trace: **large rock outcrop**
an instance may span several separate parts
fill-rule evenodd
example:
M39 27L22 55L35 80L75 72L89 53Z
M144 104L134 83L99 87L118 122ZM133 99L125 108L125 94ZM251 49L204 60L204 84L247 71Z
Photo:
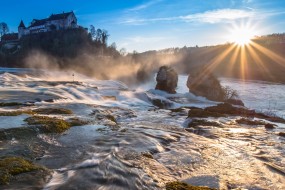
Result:
M189 91L197 96L201 96L205 97L210 100L217 101L224 101L226 95L224 90L219 81L216 77L211 74L200 71L200 72L197 73L192 75L189 75L187 82L187 86L189 89Z
M172 68L168 66L161 66L159 70L156 78L157 84L155 89L156 89L168 92L168 93L172 93L172 94L176 93L176 89L178 80L178 75L176 71Z

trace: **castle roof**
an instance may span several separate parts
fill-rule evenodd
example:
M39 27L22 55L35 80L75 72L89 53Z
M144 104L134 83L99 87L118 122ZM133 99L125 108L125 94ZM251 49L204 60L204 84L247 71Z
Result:
M22 19L18 27L21 27L26 28L24 23Z
M18 40L18 33L12 33L10 34L5 34L1 37L1 41L14 41Z
M30 26L31 27L40 26L45 24L47 20L48 19L44 19L38 20L39 19L34 19Z
M70 14L74 14L73 11L71 12L64 13L58 14L52 14L48 19L49 21L54 20L59 20L66 19Z

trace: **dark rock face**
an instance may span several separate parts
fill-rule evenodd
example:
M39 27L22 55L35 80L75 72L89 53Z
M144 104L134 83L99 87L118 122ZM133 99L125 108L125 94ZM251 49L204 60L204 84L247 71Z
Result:
M174 69L170 67L166 66L161 66L159 70L156 78L157 84L155 89L165 91L172 94L176 93L176 89L178 80L178 75Z
M187 82L187 86L189 89L189 91L197 96L201 96L205 97L210 100L217 101L223 101L225 96L225 93L217 78L215 77L211 74L207 74L202 72L199 72L193 75L189 75Z
M224 102L234 105L243 106L245 106L243 102L241 101L243 100L235 99L229 99Z

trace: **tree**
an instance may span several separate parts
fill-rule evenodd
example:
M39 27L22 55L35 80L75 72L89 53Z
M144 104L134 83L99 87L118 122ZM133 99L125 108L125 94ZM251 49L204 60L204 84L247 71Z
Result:
M0 37L4 36L3 35L8 33L9 31L8 25L4 22L1 22L0 25Z
M121 48L120 51L119 51L122 56L126 56L127 54L127 50L125 48Z
M117 49L117 46L115 42L114 42L110 45L110 49L111 48L115 50Z
M97 35L95 27L92 25L90 25L90 30L89 28L91 36L93 40L96 39L96 33Z
M95 40L97 42L102 42L102 30L101 29L97 29L96 31Z
M108 37L111 35L109 35L107 30L102 30L102 43L103 45L107 45L107 43Z

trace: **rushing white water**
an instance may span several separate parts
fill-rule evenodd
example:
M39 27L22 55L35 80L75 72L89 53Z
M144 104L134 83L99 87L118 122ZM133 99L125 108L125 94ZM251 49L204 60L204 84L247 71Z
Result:
M238 79L224 78L220 78L220 83L221 81L222 86L227 86L237 91L237 92L241 99L245 104L245 106L251 109L254 109L260 112L285 118L285 84L272 83L263 81L245 81ZM184 75L180 75L177 88L177 92L181 94L185 94L189 92L189 90L186 85L188 76ZM148 90L155 87L155 80L154 80L146 84L141 85L141 89ZM199 97L202 101L203 97Z
M228 86L237 91L240 97L244 102L247 107L258 110L258 111L269 114L277 115L277 116L285 118L285 84L280 84L261 81L245 81L237 79L221 78L220 80L222 85Z
M76 74L76 82L73 82L72 73L49 72L25 69L0 69L0 102L17 102L28 103L27 106L1 107L0 111L29 110L40 108L64 108L72 111L73 115L56 115L48 116L66 119L77 117L88 122L85 126L74 126L61 135L40 134L34 135L24 130L20 133L14 129L20 127L28 127L24 119L31 116L25 114L18 116L0 116L0 157L8 155L19 156L27 155L37 163L45 166L53 171L50 179L44 182L37 180L33 177L25 176L29 181L20 181L5 189L33 188L38 187L46 189L138 189L162 189L166 182L180 180L196 185L206 185L213 188L229 189L234 188L257 189L280 189L285 188L285 171L281 168L285 166L284 138L277 135L283 130L284 125L276 123L276 129L267 131L263 126L238 125L235 121L241 117L208 118L207 121L216 122L218 126L213 125L200 126L196 128L187 128L187 123L196 118L187 118L187 113L190 107L205 107L218 104L201 97L197 97L188 92L186 85L187 76L179 76L178 93L173 95L154 89L156 83L152 82L131 89L117 81L101 81ZM252 108L265 109L264 99L269 97L274 100L284 101L284 85L256 82L251 81L240 85L240 80L221 79L222 83L236 89L247 106ZM166 106L160 109L153 102L163 102ZM275 110L279 110L281 115L284 104L280 103ZM1 140L3 133L7 136L7 140ZM265 89L266 93L262 94L260 89ZM256 98L252 98L251 93L255 93ZM274 93L269 92L272 86Z

